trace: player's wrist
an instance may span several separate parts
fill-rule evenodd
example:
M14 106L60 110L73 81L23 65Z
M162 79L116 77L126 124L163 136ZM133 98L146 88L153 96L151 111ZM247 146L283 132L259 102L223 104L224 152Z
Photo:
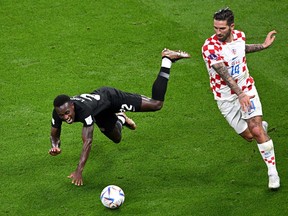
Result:
M266 49L270 46L268 44L267 46L264 42L262 45L261 43L262 49Z
M238 98L241 99L245 96L245 93L241 91L241 92L237 94Z
M52 148L59 148L60 150L60 142L58 143L51 143Z

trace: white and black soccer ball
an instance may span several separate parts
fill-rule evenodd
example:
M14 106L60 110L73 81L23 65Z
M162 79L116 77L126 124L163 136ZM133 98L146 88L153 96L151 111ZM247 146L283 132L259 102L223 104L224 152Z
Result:
M119 187L115 185L109 185L103 189L100 195L100 199L103 205L108 208L113 209L119 208L124 202L125 198L125 195L123 190Z

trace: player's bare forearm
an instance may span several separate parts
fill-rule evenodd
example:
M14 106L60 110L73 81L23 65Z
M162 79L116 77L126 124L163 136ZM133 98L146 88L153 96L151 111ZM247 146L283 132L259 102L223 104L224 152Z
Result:
M93 125L89 127L83 127L82 131L82 135L83 145L81 154L78 166L77 167L76 171L82 173L83 170L90 153L93 139L93 133L94 129Z
M225 63L218 63L212 66L214 70L218 73L225 82L231 89L232 90L239 96L243 93L242 91L235 81L229 73L228 70L224 64Z
M54 147L59 148L61 143L60 138L61 130L62 129L58 128L51 127L50 140L52 147Z
M92 140L87 140L83 145L83 146L80 158L76 171L80 173L82 173L85 166L85 165L90 153L92 144Z
M245 47L245 51L246 53L250 53L260 51L265 49L263 45L261 44L246 44Z
M61 130L62 129L58 128L51 127L51 131L50 136L51 147L48 152L50 155L55 156L56 156L61 153L61 151L60 146L61 142L60 138Z

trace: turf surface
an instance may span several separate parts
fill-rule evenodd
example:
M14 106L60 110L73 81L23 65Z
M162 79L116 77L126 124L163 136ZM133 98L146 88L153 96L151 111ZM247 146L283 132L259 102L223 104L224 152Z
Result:
M141 0L55 1L47 0L31 1L0 0L0 47L0 70L1 154L0 215L193 215L288 215L287 183L288 90L287 66L287 0L271 1L250 0L237 1ZM262 160L255 143L248 143L236 135L219 113L209 88L208 76L201 55L201 47L205 39L213 34L212 16L215 11L228 5L234 11L236 28L245 31L248 43L262 43L270 30L277 29L278 35L272 47L264 52L248 54L248 65L255 80L262 102L265 120L269 121L270 133L275 145L277 165L281 178L282 187L278 192L272 192L267 189L266 167ZM81 149L80 124L62 127L62 154L56 157L48 156L51 111L53 98L62 92L72 95L91 91L105 85L150 96L152 84L158 72L161 58L160 53L164 47L186 50L192 54L192 59L178 62L173 67L164 109L155 113L134 113L128 114L139 124L136 131L123 130L123 142L117 145L112 143L96 130L92 150L83 174L84 187L75 187L66 176L76 169ZM109 184L116 184L124 190L126 197L124 205L116 211L107 210L100 204L99 196L102 189Z

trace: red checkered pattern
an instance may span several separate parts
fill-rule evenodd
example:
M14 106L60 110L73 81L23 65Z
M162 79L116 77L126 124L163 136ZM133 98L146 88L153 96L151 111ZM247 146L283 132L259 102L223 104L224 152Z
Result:
M245 49L245 35L243 32L236 30L232 31L233 37L233 41L229 43L219 41L216 35L214 35L207 39L202 47L202 55L206 65L209 74L210 80L210 85L213 92L216 100L231 100L235 98L235 94L229 87L216 71L212 67L212 65L218 63L223 62L227 68L230 74L239 86L243 91L248 91L252 89L252 85L254 85L254 81L252 77L249 76L249 72L246 64Z
M266 158L264 158L264 161L269 164L275 165L275 158L273 155L272 157ZM261 151L261 155L262 153L264 156L265 152L266 151Z

